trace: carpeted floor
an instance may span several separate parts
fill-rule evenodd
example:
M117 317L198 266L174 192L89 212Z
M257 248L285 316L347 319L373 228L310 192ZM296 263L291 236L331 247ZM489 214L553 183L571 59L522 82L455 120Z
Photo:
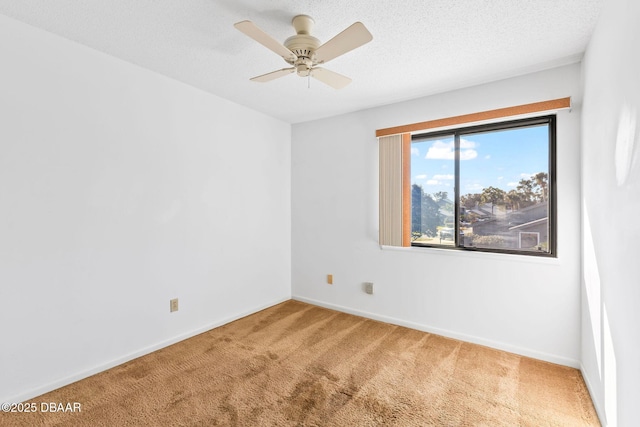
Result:
M581 375L577 370L443 337L345 314L295 301L283 303L31 400L39 407L44 402L81 403L81 412L38 412L30 414L0 413L0 425L7 426L403 426L595 426L599 423Z

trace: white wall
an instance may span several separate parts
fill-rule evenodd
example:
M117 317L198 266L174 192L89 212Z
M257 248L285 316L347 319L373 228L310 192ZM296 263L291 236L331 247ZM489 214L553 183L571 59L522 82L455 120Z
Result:
M363 315L488 345L572 366L578 366L580 353L580 159L579 155L580 109L580 65L564 67L471 88L293 126L292 138L292 293L295 298ZM558 185L558 259L415 248L402 250L381 250L377 243L378 223L378 163L376 129L557 98L573 96L574 109L558 113L557 181ZM367 295L360 288L365 281L375 282L375 295ZM326 284L326 274L334 274L334 285Z
M582 313L582 354L583 370L602 418L606 415L606 423L611 426L630 426L638 424L640 395L640 278L639 264L640 222L637 217L640 210L640 30L637 23L640 16L640 3L636 0L613 0L604 3L603 11L587 51L584 62L584 110L582 130L583 138L583 229L584 251Z
M0 402L25 400L78 378L290 297L290 125L0 15L0 293L2 336L0 355ZM169 314L169 299L178 297L181 310Z

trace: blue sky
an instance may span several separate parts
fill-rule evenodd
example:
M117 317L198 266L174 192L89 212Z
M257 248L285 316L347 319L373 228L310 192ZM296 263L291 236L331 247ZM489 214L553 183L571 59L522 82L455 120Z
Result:
M548 172L548 128L546 124L531 127L511 129L503 131L465 135L461 137L461 151L460 174L461 196L470 193L479 193L489 185L508 191L515 188L520 179L527 178L539 172ZM440 191L448 191L449 199L453 200L455 167L454 162L453 137L445 137L413 142L411 147L411 181L422 186L425 192L431 194Z

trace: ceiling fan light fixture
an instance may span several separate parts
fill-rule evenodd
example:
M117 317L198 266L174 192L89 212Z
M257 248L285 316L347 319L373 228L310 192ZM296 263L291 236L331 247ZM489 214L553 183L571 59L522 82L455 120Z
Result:
M309 76L311 71L312 67L307 64L303 63L296 65L296 72L298 76L305 77Z

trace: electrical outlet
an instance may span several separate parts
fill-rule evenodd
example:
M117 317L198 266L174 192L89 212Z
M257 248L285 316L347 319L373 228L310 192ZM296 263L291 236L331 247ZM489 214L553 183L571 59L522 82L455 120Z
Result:
M334 275L330 274L328 275L327 276L327 283L329 284L333 284L333 276Z
M372 282L365 282L364 285L364 291L368 294L373 294L374 292L374 287Z
M170 312L173 312L178 311L179 306L178 305L178 298L176 298L170 300Z

